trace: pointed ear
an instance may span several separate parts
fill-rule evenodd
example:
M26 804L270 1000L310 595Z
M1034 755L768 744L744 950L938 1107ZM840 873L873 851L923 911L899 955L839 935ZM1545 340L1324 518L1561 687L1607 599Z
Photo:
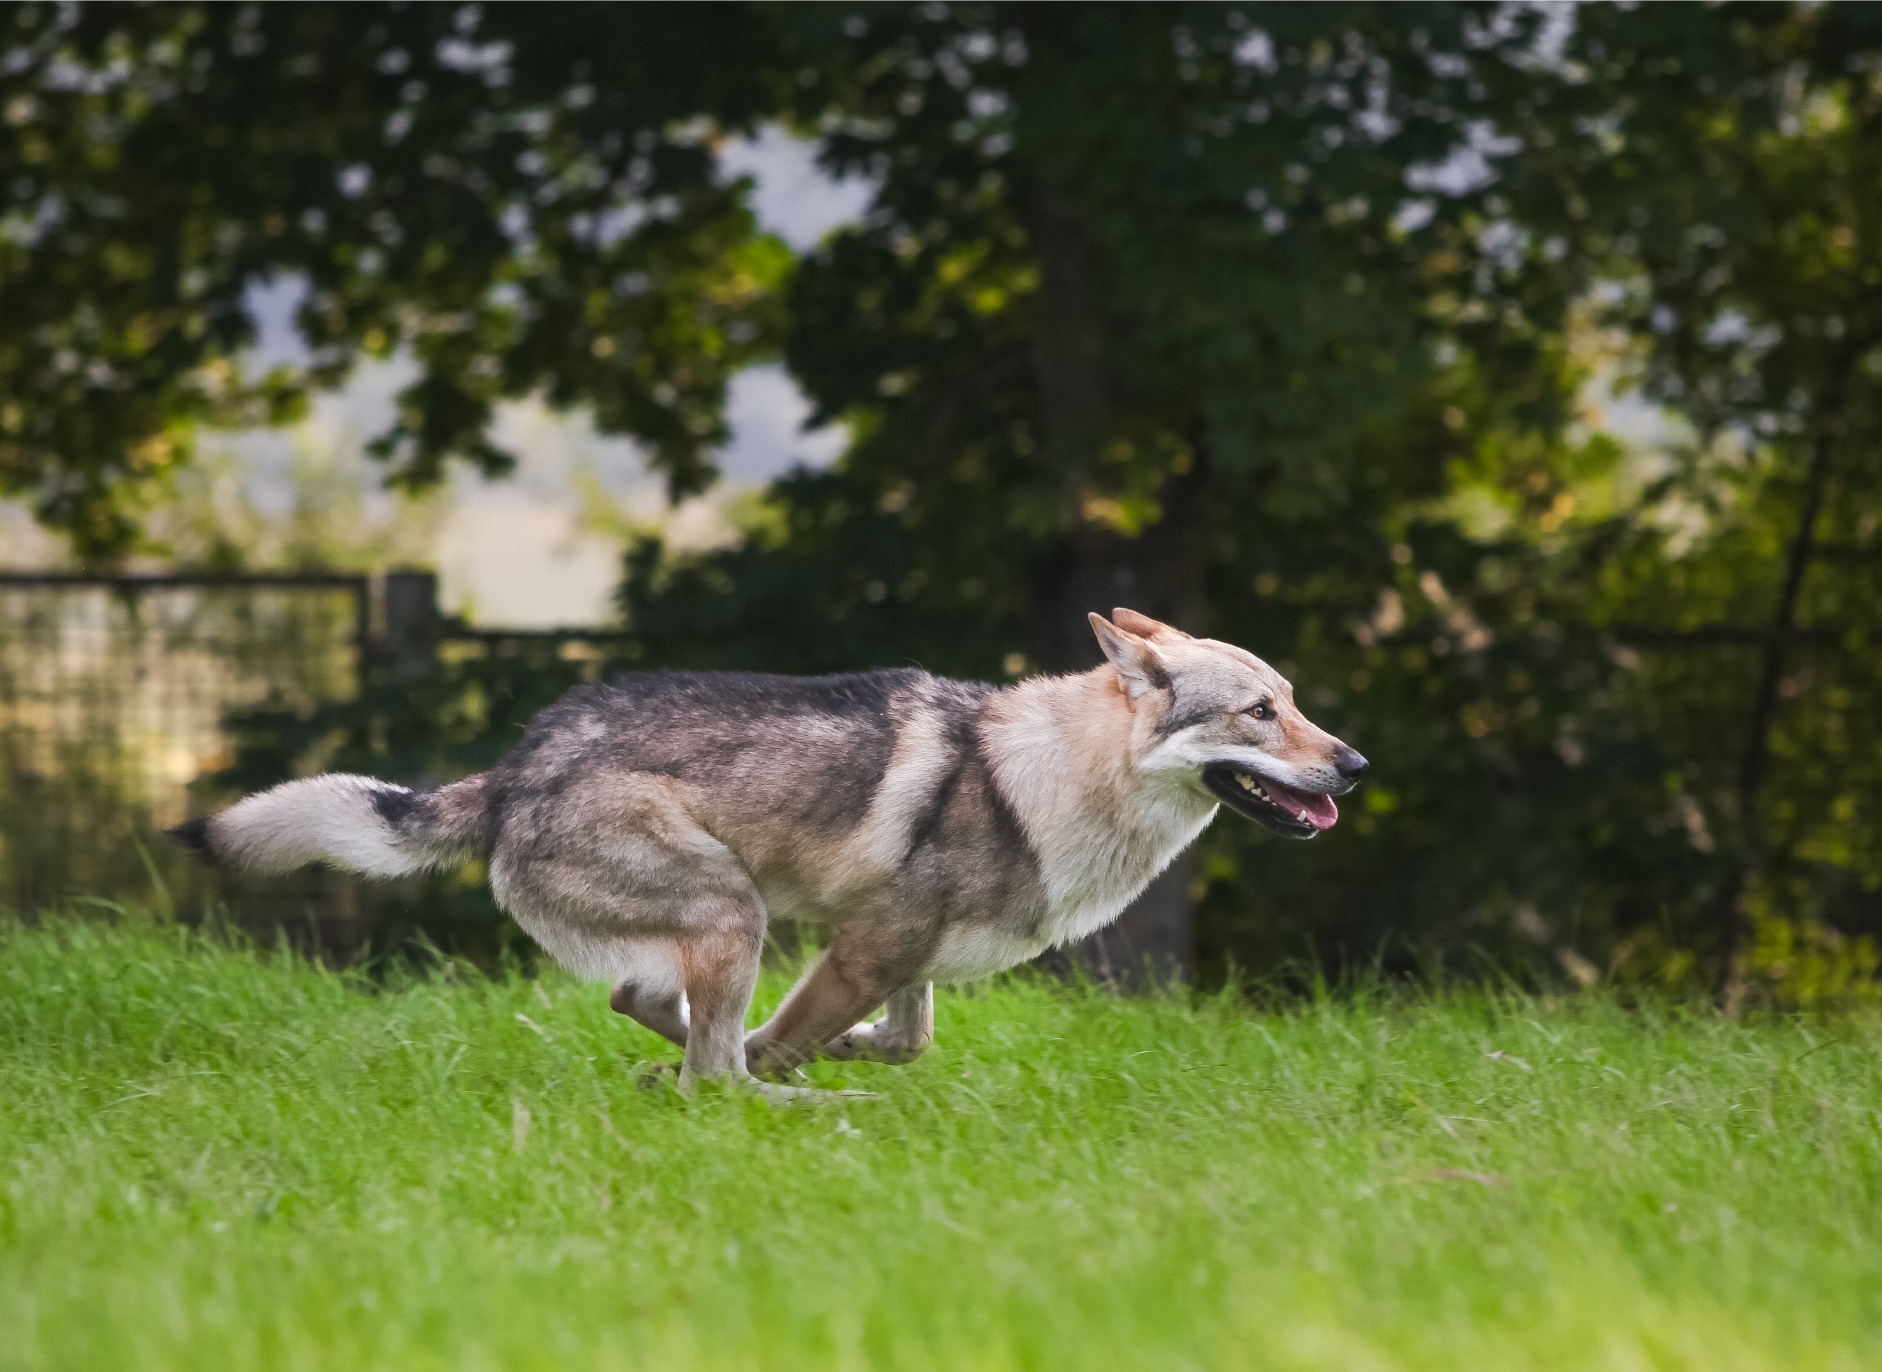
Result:
M1133 703L1148 690L1169 688L1171 682L1169 676L1153 647L1142 637L1122 630L1093 611L1089 619L1103 651L1123 682Z
M1154 642L1159 641L1171 642L1190 639L1190 635L1150 617L1124 607L1119 607L1113 610L1113 620L1116 626L1125 632Z

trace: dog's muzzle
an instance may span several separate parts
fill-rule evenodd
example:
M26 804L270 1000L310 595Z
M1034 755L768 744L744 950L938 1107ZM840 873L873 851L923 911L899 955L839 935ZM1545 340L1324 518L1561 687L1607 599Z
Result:
M1336 824L1339 809L1329 795L1286 788L1236 763L1216 763L1203 768L1202 777L1208 789L1230 808L1276 832L1292 838L1309 839Z

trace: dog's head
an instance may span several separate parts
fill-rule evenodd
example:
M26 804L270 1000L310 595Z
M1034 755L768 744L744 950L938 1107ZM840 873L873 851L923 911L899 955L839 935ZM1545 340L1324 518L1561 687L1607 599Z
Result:
M1139 767L1167 772L1274 831L1292 837L1308 839L1337 822L1338 810L1331 797L1351 790L1368 762L1358 752L1310 722L1296 706L1292 685L1266 663L1242 649L1215 640L1198 639L1141 614L1120 607L1109 621L1094 612L1090 621L1138 720L1132 734L1140 741Z

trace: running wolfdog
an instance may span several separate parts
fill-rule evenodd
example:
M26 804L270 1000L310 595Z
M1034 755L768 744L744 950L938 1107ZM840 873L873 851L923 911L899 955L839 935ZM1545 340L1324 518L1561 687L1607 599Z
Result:
M511 753L493 770L422 793L362 776L332 774L287 782L174 832L206 859L257 872L284 872L317 860L370 875L397 876L487 853L494 896L565 967L612 984L611 1006L684 1048L680 1089L718 1078L783 1101L808 1090L778 1082L814 1056L909 1062L933 1039L932 983L982 977L1107 926L1225 805L1281 834L1309 839L1338 819L1332 796L1350 790L1367 761L1302 716L1287 680L1251 653L1124 610L1089 617L1107 662L1087 673L997 687L939 679L914 668L812 678L733 673L648 672L576 689L537 716ZM769 917L817 920L835 927L827 949L762 1028L744 1030Z

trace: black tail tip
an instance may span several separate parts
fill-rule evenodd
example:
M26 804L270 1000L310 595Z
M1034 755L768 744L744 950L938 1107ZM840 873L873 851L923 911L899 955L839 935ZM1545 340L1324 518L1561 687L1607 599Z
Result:
M209 822L206 817L197 817L167 831L167 836L189 851L206 865L213 866L217 864L217 858L210 844L208 828Z

